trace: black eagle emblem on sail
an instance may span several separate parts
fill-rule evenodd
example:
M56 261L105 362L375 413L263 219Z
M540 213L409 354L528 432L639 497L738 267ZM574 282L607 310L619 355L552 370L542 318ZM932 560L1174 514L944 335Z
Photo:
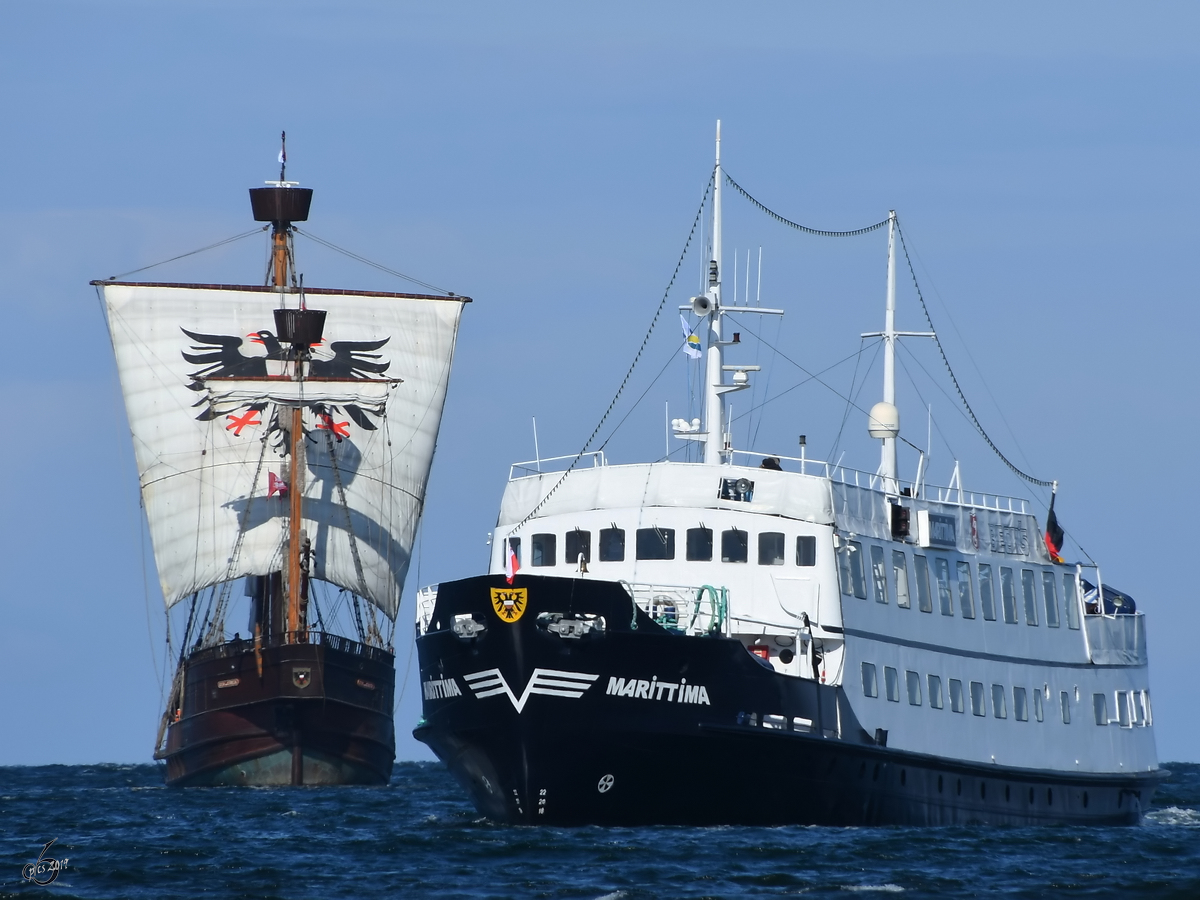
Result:
M289 358L289 352L274 333L268 330L261 330L246 336L254 343L260 344L267 350L264 355L247 355L241 351L246 339L238 336L200 333L180 328L195 343L181 355L187 362L201 367L188 375L191 381L186 387L195 392L204 391L206 378L268 378L268 361L283 361ZM381 354L376 352L390 341L390 337L372 341L334 341L326 348L317 348L308 365L308 378L345 381L364 380L383 375L391 366L390 361L380 362ZM325 414L342 410L362 429L372 431L377 429L365 410L355 404L323 407L317 411ZM192 405L206 407L196 418L202 421L211 421L221 415L205 396ZM248 411L262 412L268 404L258 403L248 406Z

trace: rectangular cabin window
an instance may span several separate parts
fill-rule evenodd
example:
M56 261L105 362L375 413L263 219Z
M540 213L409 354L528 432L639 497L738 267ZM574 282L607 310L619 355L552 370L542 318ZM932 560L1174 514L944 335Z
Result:
M921 684L921 679L918 673L910 670L906 672L906 687L909 704L915 706L921 706L923 702Z
M554 566L556 562L556 534L534 534L531 538L531 566L536 567Z
M970 690L973 715L981 717L986 715L985 693L983 683L971 681L970 684Z
M1060 627L1054 572L1043 570L1042 577L1047 627Z
M1145 713L1144 698L1141 691L1133 692L1133 705L1134 725L1143 726L1146 724L1145 719Z
M876 672L876 668L874 664L864 661L861 665L863 694L869 698L876 698L878 694Z
M1071 720L1070 703L1069 693L1066 691L1060 691L1060 698L1061 717L1064 724L1070 724Z
M1093 693L1093 699L1094 717L1096 725L1100 726L1104 726L1108 725L1107 695L1103 693Z
M758 565L783 566L785 559L785 537L784 533L767 532L758 534Z
M996 621L996 611L992 571L991 565L980 563L979 568L979 581L981 606L984 619L990 621Z
M963 713L965 710L963 685L960 679L949 679L949 697L952 711L956 713Z
M625 557L625 530L614 526L609 528L601 529L599 533L599 561L623 561Z
M1127 728L1132 727L1130 709L1129 693L1125 691L1117 691L1115 696L1117 716L1119 726Z
M950 583L949 564L945 558L938 557L934 559L941 615L948 616L953 616L953 601Z
M748 532L735 529L722 531L721 557L723 562L730 563L746 563L748 559Z
M1026 625L1034 626L1038 625L1038 618L1036 598L1036 582L1035 573L1030 570L1022 570L1022 590Z
M802 567L812 567L816 565L816 536L806 535L797 536L796 543L796 565Z
M711 561L713 554L713 529L701 526L687 530L687 549L686 553L688 561Z
M675 530L652 527L636 529L636 558L640 560L673 560L675 556Z
M866 598L865 580L863 570L862 545L858 542L849 542L838 552L842 594L849 596L853 595L861 600Z
M943 709L942 682L940 676L931 674L927 676L927 680L929 699L929 704L932 708L939 709Z
M1036 721L1040 722L1044 721L1043 691L1041 689L1035 689L1033 693L1034 701L1034 713Z
M1009 624L1017 624L1017 611L1014 576L1013 569L1006 567L1001 567L1001 578L1002 600L1004 615L1004 621Z
M591 563L590 547L591 543L591 532L575 529L565 534L565 562L573 566L578 566L581 560L585 563Z
M877 602L885 604L888 602L888 595L884 551L882 547L877 545L870 545L871 556L872 588L873 597Z
M973 593L970 563L966 561L959 561L956 563L959 605L962 616L967 619L975 619L975 609Z
M1064 603L1068 627L1076 630L1080 629L1080 620L1079 607L1076 589L1076 575L1072 573L1063 573Z
M896 602L898 607L905 608L910 608L910 599L907 566L905 553L900 550L892 550L893 579L895 587Z
M1024 687L1014 687L1013 691L1014 695L1014 718L1018 721L1028 721L1028 705L1027 692Z
M508 540L508 545L512 554L516 556L517 566L519 568L522 562L521 549L521 537L510 537ZM507 565L507 559L502 561L505 566Z
M885 667L885 684L887 700L898 703L900 699L899 678L897 669L890 667Z
M1003 719L1007 718L1006 693L1004 686L999 684L992 684L992 701L994 718Z
M932 613L932 601L929 580L929 575L926 557L914 554L914 572L917 589L918 606L921 612Z
M1153 718L1150 694L1149 690L1143 690L1141 693L1144 699L1145 713L1145 722L1146 726L1152 726L1153 722Z

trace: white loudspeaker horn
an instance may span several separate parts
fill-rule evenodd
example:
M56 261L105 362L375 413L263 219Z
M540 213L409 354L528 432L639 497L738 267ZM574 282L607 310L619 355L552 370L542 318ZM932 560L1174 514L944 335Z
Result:
M694 314L701 317L708 315L712 309L711 299L706 295L700 295L692 298L692 309Z

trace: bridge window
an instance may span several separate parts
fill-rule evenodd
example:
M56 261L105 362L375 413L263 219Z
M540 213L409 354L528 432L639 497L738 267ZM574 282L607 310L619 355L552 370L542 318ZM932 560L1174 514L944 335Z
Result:
M721 550L722 562L744 563L748 562L748 532L735 529L723 531Z
M521 545L521 537L510 537L508 540L508 545L512 554L515 555L518 567L522 564ZM502 561L505 566L507 566L507 559Z
M1104 726L1108 725L1107 696L1103 693L1093 693L1093 703L1095 723L1099 726Z
M565 534L565 562L571 565L578 566L581 556L583 563L591 562L590 550L591 538L591 532L575 529Z
M536 567L554 566L556 562L556 534L534 534L531 538L531 566Z
M910 670L906 672L906 687L909 705L919 706L923 704L920 675L919 674Z
M1071 720L1070 703L1070 697L1068 691L1060 691L1060 698L1061 717L1064 724L1070 724Z
M963 713L965 708L963 685L960 679L949 679L949 697L952 711L956 713Z
M996 719L1007 719L1006 692L1004 686L999 684L992 684L992 698L993 712Z
M841 589L843 594L848 596L852 595L860 599L866 599L865 579L863 571L862 548L861 544L857 542L849 542L838 552Z
M864 696L874 698L878 696L876 672L876 668L874 664L865 661L861 664L862 678L862 683Z
M1034 626L1038 625L1038 619L1036 599L1036 581L1034 572L1030 570L1022 570L1022 585L1025 619L1027 625Z
M996 611L993 582L992 567L988 564L979 564L979 577L981 606L984 619L990 621L996 621Z
M1024 687L1014 687L1013 691L1014 695L1014 718L1018 721L1028 721L1028 705L1027 692ZM1036 695L1040 697L1040 692Z
M982 717L986 715L984 684L972 681L970 684L970 690L973 715Z
M1131 727L1131 722L1129 692L1123 691L1118 691L1115 696L1117 716L1120 727Z
M1014 574L1012 569L1007 567L1001 567L1001 577L1002 599L1004 615L1004 621L1009 624L1017 624L1017 613Z
M888 595L884 551L882 547L877 545L871 545L872 591L874 599L878 602L886 604L888 600Z
M675 558L675 529L665 529L653 527L636 529L636 558L640 560L671 560Z
M939 709L943 709L942 682L940 676L931 674L927 678L929 698L929 703L932 708Z
M713 531L709 528L701 526L688 529L686 534L687 544L687 561L711 561L713 553Z
M1067 620L1069 628L1078 630L1080 626L1079 606L1076 591L1076 577L1074 573L1063 573L1064 601Z
M925 556L914 555L914 572L917 589L918 606L921 612L932 613L932 603L927 562Z
M893 702L899 702L900 697L899 690L899 680L897 668L889 667L885 667L885 683L887 699Z
M947 560L939 557L934 559L941 614L947 616L953 616L953 602L949 574L949 565Z
M1034 701L1034 713L1036 721L1040 722L1044 721L1043 693L1043 689L1035 689L1033 693Z
M796 543L796 566L809 567L815 566L816 562L816 536L806 535L797 536Z
M1045 609L1046 613L1046 624L1050 627L1059 627L1060 623L1058 612L1055 583L1054 572L1043 570L1042 577Z
M975 612L970 563L965 561L958 561L956 565L958 590L960 610L963 617L967 619L975 619Z
M609 528L601 529L599 533L599 561L623 561L625 557L625 530L614 526Z
M910 608L910 600L908 576L905 553L900 550L892 550L893 576L897 606L903 608Z
M784 533L767 532L758 534L758 565L780 566L784 564L785 558L785 537Z

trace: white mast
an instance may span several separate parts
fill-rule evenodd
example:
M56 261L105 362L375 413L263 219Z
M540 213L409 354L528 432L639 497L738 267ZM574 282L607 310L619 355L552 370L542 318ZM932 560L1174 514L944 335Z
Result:
M704 424L706 432L704 462L713 465L721 463L724 446L723 402L720 389L723 377L723 347L721 339L721 316L720 295L721 291L722 193L723 176L720 159L720 120L718 120L716 134L716 156L714 180L712 250L709 264L707 294L711 305L705 377L705 417Z
M882 337L884 345L883 400L873 406L869 414L868 429L872 438L882 439L881 461L878 471L884 492L896 496L899 492L897 477L897 440L900 429L899 412L895 404L895 349L897 339L902 336L919 336L932 337L933 333L900 332L895 329L896 271L896 249L895 245L897 218L895 210L890 210L888 220L888 254L886 296L885 327L882 332L868 333L862 337Z

